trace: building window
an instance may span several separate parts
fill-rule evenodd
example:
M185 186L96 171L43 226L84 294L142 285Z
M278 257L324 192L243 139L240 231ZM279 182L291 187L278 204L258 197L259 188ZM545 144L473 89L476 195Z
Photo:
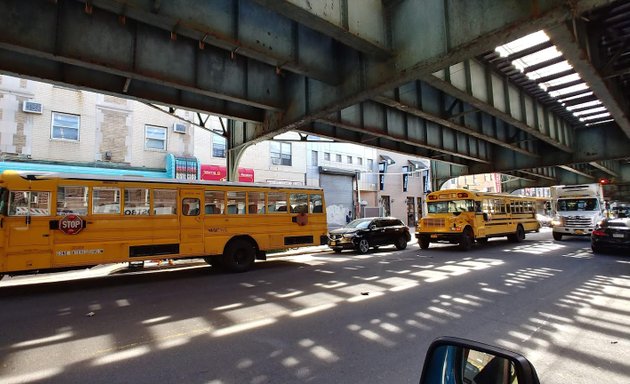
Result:
M55 139L73 141L78 141L79 137L80 117L77 115L66 114L64 113L52 112L52 119L51 138Z
M149 125L145 125L145 149L156 150L160 150L164 151L167 147L166 145L167 131L167 127L161 127Z
M312 154L312 158L311 160L312 166L318 166L318 151L314 151L314 150L310 153Z
M326 152L324 154L324 160L326 161L330 161L330 153Z
M363 164L363 159L360 157L358 157L357 160L357 164L360 166L364 165Z
M367 159L367 168L370 170L374 170L374 160L372 159Z
M336 162L337 162L341 163L342 162L342 158L341 154L336 154Z
M272 164L277 165L281 165L292 166L291 143L281 142L273 142L273 140L270 144L270 151Z
M225 138L221 136L217 135L213 135L212 153L213 157L226 158L226 150L227 142Z
M352 164L353 163L353 159L352 156L347 156L347 162L348 164Z

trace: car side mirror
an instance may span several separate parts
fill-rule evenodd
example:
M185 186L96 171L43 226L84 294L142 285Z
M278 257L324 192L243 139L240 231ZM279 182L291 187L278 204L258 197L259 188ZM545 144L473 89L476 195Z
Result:
M370 230L374 230L376 229L376 225L373 224L369 226L368 229Z
M484 212L483 215L483 220L487 222L488 220L489 222L489 218L488 213Z
M475 341L451 337L439 337L430 345L426 355L420 381L420 384L450 384L455 383L474 384L509 384L517 382L521 384L540 384L537 374L533 366L525 357L503 348L492 346Z

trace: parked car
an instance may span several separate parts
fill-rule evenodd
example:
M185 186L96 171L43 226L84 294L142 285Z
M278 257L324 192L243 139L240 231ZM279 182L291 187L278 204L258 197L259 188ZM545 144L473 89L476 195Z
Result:
M594 253L600 253L606 250L616 249L621 250L630 250L630 218L618 218L614 219L604 219L596 226L591 235L591 247Z
M392 244L399 250L405 249L411 238L409 228L399 219L392 217L377 217L375 218L363 218L352 221L343 227L330 231L329 235L328 246L338 253L345 249L354 249L363 254L368 252L371 247L375 247Z

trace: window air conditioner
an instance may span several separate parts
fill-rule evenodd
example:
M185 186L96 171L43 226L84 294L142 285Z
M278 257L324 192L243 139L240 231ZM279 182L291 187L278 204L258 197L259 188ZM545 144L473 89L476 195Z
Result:
M177 133L180 133L185 134L186 132L186 125L181 123L174 123L173 126L173 131Z
M42 114L43 112L43 105L40 103L35 102L31 101L24 101L22 107L22 111L28 113Z

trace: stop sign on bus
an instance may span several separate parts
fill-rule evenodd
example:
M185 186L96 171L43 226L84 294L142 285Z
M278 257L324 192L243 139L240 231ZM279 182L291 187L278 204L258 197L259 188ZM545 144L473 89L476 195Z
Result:
M81 217L74 214L70 214L65 216L59 220L59 229L64 233L69 235L73 235L79 233L84 227L84 221Z

